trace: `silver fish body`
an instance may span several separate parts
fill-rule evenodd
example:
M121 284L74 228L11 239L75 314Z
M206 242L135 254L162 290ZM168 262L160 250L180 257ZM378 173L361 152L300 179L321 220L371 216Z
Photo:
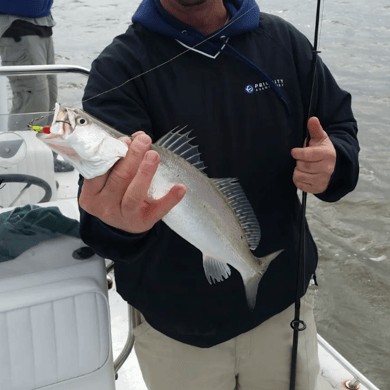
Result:
M152 198L157 199L165 195L174 184L185 184L187 192L183 200L164 217L163 221L174 231L200 250L203 255L203 264L206 276L210 283L219 282L229 277L231 273L228 263L239 271L244 282L248 306L252 311L255 305L258 285L269 264L281 251L276 252L259 259L253 255L248 244L247 234L253 229L255 242L259 240L260 236L256 237L257 221L249 225L246 233L236 213L226 195L221 192L221 188L235 190L233 197L239 199L238 204L243 205L248 209L249 203L237 182L233 179L214 180L209 178L200 170L181 157L169 150L154 144L152 148L160 154L160 163L149 190ZM253 212L250 207L250 217L253 221Z
M149 190L149 196L153 199L158 199L165 195L175 184L184 184L187 189L186 196L162 219L170 228L202 252L205 274L209 283L221 282L231 275L229 264L239 271L243 280L249 309L253 310L255 306L258 284L271 261L283 251L278 251L262 258L255 257L251 251L257 247L260 240L260 229L254 213L242 189L236 179L211 179L203 172L204 166L199 157L198 149L190 143L189 132L171 131L150 147L160 154L160 163ZM58 109L53 122L53 126L57 126L52 136L37 135L40 139L74 165L84 177L93 175L94 170L101 172L102 165L107 170L124 154L120 144L115 146L114 140L126 146L123 142L114 139L123 134L110 130L107 125L101 126L100 122L81 110ZM94 158L93 153L103 156L107 161L98 165L97 160L102 157ZM66 148L67 154L62 154L57 145L62 149ZM63 125L64 121L68 123L67 127ZM99 170L93 167L99 165Z
M152 147L160 154L160 163L150 188L150 195L155 199L161 198L176 184L185 184L187 192L183 200L162 219L172 229L193 245L201 250L204 255L220 260L227 259L231 260L230 264L236 267L244 258L251 254L247 241L236 215L229 204L211 180L196 168L186 162L187 161L160 147Z

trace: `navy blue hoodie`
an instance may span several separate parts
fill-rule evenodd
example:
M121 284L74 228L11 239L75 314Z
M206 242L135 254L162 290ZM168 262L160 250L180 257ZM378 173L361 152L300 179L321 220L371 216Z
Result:
M193 130L209 178L238 178L254 210L261 228L261 241L253 255L261 257L280 249L285 249L271 264L260 283L254 312L248 310L241 275L232 267L232 276L220 283L210 286L204 274L201 252L160 222L144 234L134 235L113 228L82 210L80 234L83 240L102 256L114 260L117 289L124 299L142 312L151 326L172 338L199 347L210 347L252 329L294 303L296 283L299 234L300 204L292 177L296 162L291 156L291 148L303 146L303 130L309 104L312 48L308 40L290 24L280 18L260 12L254 0L234 0L224 2L231 18L227 26L207 37L168 14L157 0L144 0L137 11L127 32L117 37L94 62L84 96L84 109L125 134L130 134L141 129L150 135L154 142L174 127L187 124ZM325 65L319 59L313 102L313 115L317 116L333 143L337 153L336 168L326 191L316 197L326 201L336 201L355 188L358 176L358 156L357 127L351 108L351 96L341 90ZM306 256L303 283L299 292L302 297L317 266L317 249L306 225ZM135 77L135 79L108 93L94 97Z

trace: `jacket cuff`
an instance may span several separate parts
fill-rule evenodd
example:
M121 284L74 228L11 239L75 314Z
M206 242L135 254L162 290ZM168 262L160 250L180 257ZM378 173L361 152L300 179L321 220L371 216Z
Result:
M111 226L102 221L98 218L96 218L99 224L102 225L102 228L108 231L112 234L120 238L128 240L128 239L132 239L135 241L141 240L143 238L147 235L148 231L141 233L131 233Z
M328 202L336 202L350 192L353 191L357 184L359 172L359 165L354 160L353 156L348 156L345 152L345 148L342 142L337 142L337 140L331 139L336 150L336 163L334 171L330 179L327 189L322 193L314 195L320 200Z

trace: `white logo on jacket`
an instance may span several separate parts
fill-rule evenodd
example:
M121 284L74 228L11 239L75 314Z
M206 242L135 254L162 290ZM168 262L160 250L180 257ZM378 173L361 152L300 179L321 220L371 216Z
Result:
M255 92L258 92L266 90L270 88L270 84L267 82L262 82L254 84L249 84L246 86L245 87L245 92L249 94L251 94ZM284 86L284 80L282 79L275 79L274 82L277 87L280 88Z

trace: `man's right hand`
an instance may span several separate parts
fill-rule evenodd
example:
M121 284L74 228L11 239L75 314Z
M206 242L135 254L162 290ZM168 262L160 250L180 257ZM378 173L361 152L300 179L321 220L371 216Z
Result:
M152 142L149 136L140 131L132 135L133 140L127 137L122 139L129 147L126 156L118 161L111 170L105 174L92 179L85 179L79 200L80 207L90 214L97 217L102 221L111 226L132 233L141 233L150 229L170 211L185 195L187 188L183 185L176 185L163 197L157 200L150 200L147 195L150 185L159 163L160 157L156 151L149 150Z

